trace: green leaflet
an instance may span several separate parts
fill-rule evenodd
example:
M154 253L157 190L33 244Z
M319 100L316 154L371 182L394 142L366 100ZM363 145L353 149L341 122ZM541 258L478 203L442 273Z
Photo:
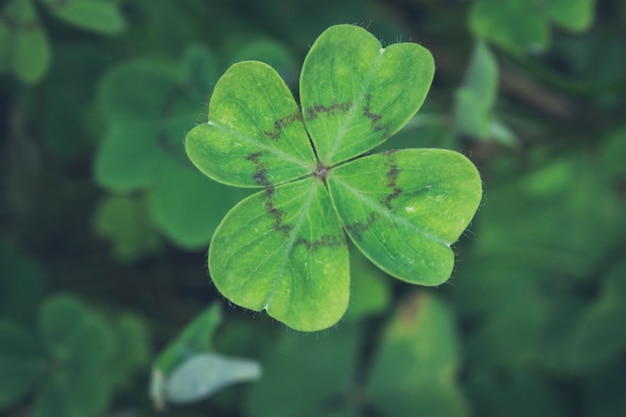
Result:
M232 302L255 311L266 310L269 315L296 329L306 331L322 330L336 323L347 309L349 294L349 262L344 230L368 258L388 274L412 283L435 286L447 280L452 270L454 257L450 247L472 219L481 197L481 180L473 164L459 153L442 150L415 150L393 151L357 158L389 138L405 124L421 106L433 77L434 65L431 55L423 48L410 42L383 47L368 31L356 26L340 25L329 28L319 37L306 57L300 81L301 111L279 75L264 63L248 61L235 64L219 79L211 99L208 123L197 125L186 137L186 152L194 164L211 178L230 185L265 188L236 205L217 228L209 249L209 269L217 289Z
M210 395L226 386L241 382L257 379L261 373L260 365L254 361L241 358L228 357L213 352L212 339L222 319L222 313L219 303L213 303L193 319L183 330L178 337L165 348L155 360L150 385L150 394L155 403L157 409L164 407L166 402L179 403L185 403L197 401Z
M273 317L298 330L311 331L329 327L339 320L347 308L349 289L349 266L348 251L341 225L333 211L329 197L322 183L312 178L255 193L241 202L226 216L214 235L209 254L209 266L215 286L233 302L257 311L266 310Z
M365 30L355 26L338 26L324 32L313 45L304 62L300 83L300 90L304 119L320 160L325 165L335 164L366 152L387 139L397 131L414 115L424 100L434 74L434 64L432 56L427 50L415 43L401 43L382 48L380 42Z
M437 285L447 280L452 271L454 259L450 246L467 226L480 201L480 178L473 164L459 153L447 150L429 149L410 149L367 156L336 168L329 174L328 187L334 204L347 232L355 244L372 262L391 275L409 282L425 285Z
M276 71L267 65L256 61L244 61L230 67L218 82L211 98L209 123L196 126L187 136L186 147L189 157L202 172L214 179L227 184L246 187L267 187L308 174L315 168L315 158L307 137L298 107L290 92Z

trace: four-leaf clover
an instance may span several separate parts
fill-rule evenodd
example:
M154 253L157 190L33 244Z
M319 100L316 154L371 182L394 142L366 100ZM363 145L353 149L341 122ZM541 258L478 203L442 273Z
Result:
M272 68L258 61L244 61L231 66L217 82L210 102L209 121L193 128L186 136L186 153L199 170L215 180L232 186L264 188L237 204L225 217L214 234L209 251L209 271L218 290L233 303L257 311L266 310L270 316L297 330L316 331L336 324L347 308L350 290L349 259L346 234L369 259L388 274L413 284L437 285L449 279L455 258L450 246L467 227L481 199L481 181L475 166L460 153L438 149L412 149L364 155L398 131L417 111L424 100L435 72L431 54L416 43L399 43L383 48L378 40L364 29L350 24L331 27L317 39L305 59L300 80L300 108L285 84Z

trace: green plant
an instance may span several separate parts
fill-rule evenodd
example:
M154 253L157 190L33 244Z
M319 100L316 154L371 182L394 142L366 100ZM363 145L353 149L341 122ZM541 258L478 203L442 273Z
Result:
M550 28L551 21L568 30L580 32L590 27L594 17L594 0L476 0L471 10L469 17L471 29L478 36L489 40L519 55L529 51L545 51L551 42Z
M251 417L328 416L377 416L400 417L410 415L436 417L465 417L469 415L466 399L459 388L456 376L459 360L459 342L451 309L446 303L428 291L420 291L408 295L398 303L382 329L374 353L361 357L358 353L368 334L360 323L352 323L321 337L305 335L295 338L289 333L284 333L273 343L262 358L264 370L262 377L252 385L246 413Z
M256 311L266 310L269 315L298 330L313 331L335 325L347 308L349 295L349 256L344 231L372 262L392 276L414 284L437 285L449 279L455 257L450 247L468 225L481 199L481 183L477 170L469 160L457 152L434 149L391 150L371 155L365 154L391 137L417 112L427 93L435 70L429 51L414 43L401 43L382 48L380 42L363 28L341 24L328 29L315 41L304 62L300 83L301 110L281 78L270 66L253 60L232 65L216 84L209 107L209 122L198 125L186 135L186 149L190 159L205 174L224 184L265 189L241 201L228 213L213 235L209 252L209 269L217 289L232 302Z
M186 157L181 142L181 135L202 117L202 109L197 105L206 101L210 90L218 78L219 59L209 50L199 45L192 45L185 49L180 63L175 64L145 59L122 62L106 72L99 85L97 97L98 107L107 125L94 163L94 176L98 183L118 196L103 202L97 216L95 228L99 234L115 243L114 254L124 259L133 259L160 249L159 232L177 245L186 249L206 247L219 221L234 203L248 194L244 191L233 189L211 181L195 169ZM281 44L265 41L247 45L239 51L239 56L261 56L274 62L287 72L293 72L285 49ZM143 217L139 223L136 217Z
M463 84L456 92L454 113L455 119L455 126L458 132L479 139L486 139L492 137L504 143L513 144L514 140L511 133L500 123L494 118L493 112L498 93L498 65L495 57L488 46L483 41L477 41L475 45Z
M24 82L32 83L41 79L49 67L52 53L49 39L40 20L33 0L8 0L0 11L0 71L9 70L13 72ZM125 27L125 21L118 9L116 2L103 0L38 0L52 15L66 23L81 29L103 34L111 35L120 33Z
M261 372L260 365L254 361L220 355L214 351L212 339L216 330L222 319L222 313L219 303L214 303L195 317L181 332L180 335L165 348L155 361L150 384L150 392L157 409L162 409L167 402L178 403L186 403L200 400L211 395L224 387L240 382L251 381L259 378Z
M136 260L145 255L155 253L162 249L163 241L149 215L146 195L132 196L112 196L102 201L96 213L94 221L94 228L97 235L112 242L112 252L117 259L128 262Z
M123 314L111 320L106 320L75 297L68 295L56 295L46 299L40 306L36 331L9 319L0 320L0 407L5 408L28 396L32 398L32 415L36 417L81 417L96 414L103 411L115 389L126 385L131 374L146 364L148 357L147 339L145 327L142 321L132 314Z

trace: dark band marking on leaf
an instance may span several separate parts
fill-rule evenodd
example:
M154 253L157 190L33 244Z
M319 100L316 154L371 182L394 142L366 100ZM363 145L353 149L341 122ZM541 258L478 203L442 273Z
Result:
M357 221L351 225L346 225L346 229L350 232L357 241L360 241L362 238L362 233L370 229L374 223L380 219L381 215L376 212L371 212L366 222Z
M309 121L316 119L321 112L329 116L333 116L338 114L347 113L352 105L350 101L339 103L335 100L330 106L326 106L321 104L316 104L306 109L306 120Z
M265 205L266 212L270 214L274 219L273 230L281 232L284 236L289 236L293 226L288 224L283 224L284 211L279 209L274 206L273 197L275 189L267 177L267 168L259 158L263 153L259 151L247 156L246 159L254 163L256 167L256 172L253 176L253 178L257 184L265 188L265 194L266 198Z
M393 153L390 152L385 155L389 155L389 159L385 162L385 166L389 167L389 171L385 174L388 179L386 186L392 189L392 193L387 196L383 203L390 211L392 208L391 202L401 194L403 190L397 185L397 179L400 172L400 169L396 163Z
M372 128L374 132L381 132L382 130L382 135L385 140L391 137L391 121L381 126L380 122L382 118L382 114L372 113L371 108L371 94L367 94L365 97L365 105L363 109L363 115L367 118L371 120Z
M302 115L298 110L296 113L280 118L275 121L273 126L273 130L269 130L263 131L263 135L275 141L279 139L282 133L282 130L289 126L298 120L302 120Z
M343 233L339 235L332 235L326 234L322 235L319 239L312 241L308 239L301 237L296 240L295 246L300 245L304 245L310 251L314 251L322 247L329 247L346 246L345 236Z
M292 225L287 224L283 224L284 211L274 207L273 202L268 193L268 198L265 204L267 212L274 217L274 223L273 230L281 232L284 236L288 237L293 227Z
M272 185L267 177L267 169L265 165L258 159L263 153L259 151L249 155L246 158L246 160L253 162L256 168L256 172L253 176L253 178L258 185L263 187L267 189L272 187Z

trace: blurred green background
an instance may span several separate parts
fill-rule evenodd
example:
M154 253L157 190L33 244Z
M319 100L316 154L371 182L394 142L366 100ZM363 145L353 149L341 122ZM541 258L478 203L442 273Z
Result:
M161 412L173 416L279 417L486 416L626 416L626 41L626 3L619 0L347 0L206 0L1 0L0 15L0 414L12 417L148 416L158 414L148 392L152 362L210 304L222 311L207 325L201 349L256 360L263 370L260 380L233 385L191 404L165 406ZM484 198L474 221L455 248L458 263L449 282L437 288L415 288L384 275L354 251L352 258L352 292L349 312L336 327L316 334L296 333L262 315L232 307L217 293L206 272L206 251L212 232L225 213L246 192L212 183L188 163L183 148L184 133L205 119L211 91L220 74L234 62L251 58L274 65L296 95L299 69L310 45L329 25L354 22L367 28L386 45L401 41L419 42L433 53L437 67L434 84L421 111L383 148L442 147L462 151L478 166L484 181Z

